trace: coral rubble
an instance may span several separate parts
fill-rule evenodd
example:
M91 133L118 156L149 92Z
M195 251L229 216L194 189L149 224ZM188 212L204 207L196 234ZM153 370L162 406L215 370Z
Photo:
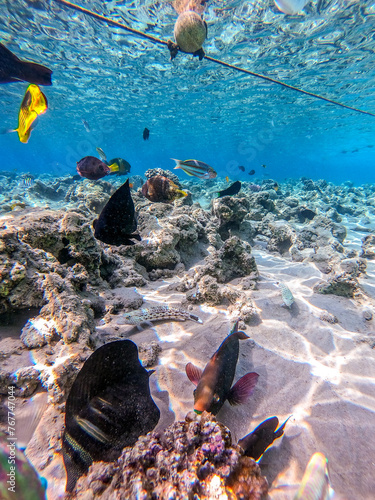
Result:
M90 468L87 475L79 480L71 498L79 500L97 499L108 500L112 498L125 499L137 498L144 499L166 500L172 498L179 500L191 498L201 499L258 500L265 498L268 488L266 479L261 475L259 467L254 460L242 455L242 451L237 445L233 445L229 429L220 423L209 413L205 412L199 416L191 411L184 421L174 423L162 432L155 431L139 438L133 448L125 448L119 459L111 464L100 462L94 463Z

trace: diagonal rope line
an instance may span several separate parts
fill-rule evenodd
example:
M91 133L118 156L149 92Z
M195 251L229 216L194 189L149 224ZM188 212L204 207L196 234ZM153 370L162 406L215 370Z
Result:
M206 55L203 55L205 59L230 69L247 74L284 87L316 99L322 100L331 104L363 114L375 117L375 113L373 113L349 106L339 102L288 84L270 77L260 74L251 71ZM168 46L167 42L158 38L135 29L129 27L124 24L101 15L73 3L67 0L53 0L56 2L83 13L101 21L129 32L140 37L148 39L155 43L166 46Z

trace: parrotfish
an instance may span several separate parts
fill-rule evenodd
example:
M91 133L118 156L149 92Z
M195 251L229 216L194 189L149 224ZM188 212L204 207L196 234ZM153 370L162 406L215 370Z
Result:
M261 457L266 450L275 440L283 435L285 426L290 417L278 428L279 422L278 418L275 416L265 420L253 431L237 442L238 444L243 449L245 455L257 460Z
M154 306L156 307L144 308L123 314L121 318L118 320L118 324L127 324L139 327L143 324L153 325L151 324L156 321L167 321L165 320L180 321L191 320L202 324L202 320L197 316L189 312L182 309L165 306Z
M148 179L142 187L142 194L148 199L153 202L171 202L177 199L182 198L187 196L187 193L179 188L172 180L166 177L160 175L156 175Z
M86 156L80 160L77 164L77 171L80 176L86 178L90 180L98 180L108 175L112 172L118 170L118 165L108 165L102 161L95 157L91 156Z
M111 197L105 206L97 219L93 221L94 232L94 236L101 241L110 245L134 245L133 239L141 241L140 235L136 233L137 225L134 204L131 195L129 183L128 179Z
M137 346L130 339L107 343L95 351L86 361L74 381L66 402L65 429L63 437L63 455L67 476L66 491L71 492L80 476L86 473L93 461L112 461L119 457L124 447L133 445L140 435L144 435L153 430L159 420L160 412L150 395L149 380L150 373L139 362Z
M250 170L248 174L250 175L254 175L255 174L255 170L253 169L251 170Z
M219 411L227 399L231 405L236 405L245 402L252 393L254 389L259 376L257 373L253 372L245 375L232 386L239 354L239 339L245 339L250 338L242 331L238 331L238 320L232 330L209 361L203 371L198 368L191 363L186 364L186 373L190 381L196 385L194 393L194 412L199 413L206 411L216 415Z
M236 194L240 191L241 187L241 182L239 181L235 181L232 185L227 188L223 190L218 192L218 196L219 198L225 196L232 196Z
M176 163L175 169L181 169L190 176L194 176L203 179L211 179L217 176L216 171L212 167L205 163L194 159L185 160L183 161L172 158Z
M52 85L51 77L52 71L48 68L39 64L20 60L20 59L2 44L0 42L0 83L9 83L22 81L26 81L38 85Z
M318 452L313 454L306 468L301 485L294 498L294 500L325 500L338 499L338 495L336 495L330 484L328 472L328 460L323 454Z
M143 138L144 140L148 140L149 138L150 132L148 128L145 128L143 132Z

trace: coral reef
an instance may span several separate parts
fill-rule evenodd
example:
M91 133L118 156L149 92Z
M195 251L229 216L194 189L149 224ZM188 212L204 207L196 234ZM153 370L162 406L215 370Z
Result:
M199 416L191 411L183 422L176 422L161 432L152 432L140 438L132 448L125 448L117 462L108 464L101 462L95 463L90 467L87 476L80 478L72 497L79 500L119 498L124 499L136 498L166 500L172 498L180 500L190 498L210 499L214 498L250 500L260 500L266 497L268 488L266 479L261 475L259 467L254 460L243 456L239 446L233 446L230 431L216 420L212 415L206 412Z

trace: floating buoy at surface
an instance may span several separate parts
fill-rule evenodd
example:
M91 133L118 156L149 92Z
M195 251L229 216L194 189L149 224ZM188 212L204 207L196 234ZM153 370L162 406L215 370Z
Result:
M275 3L278 9L282 12L286 14L292 15L297 13L301 11L305 6L308 2L308 0L275 0Z
M204 53L202 46L207 36L207 25L200 15L193 11L184 11L179 16L175 24L174 33L175 40L178 47L182 52L191 53L198 56L200 60L204 57Z

